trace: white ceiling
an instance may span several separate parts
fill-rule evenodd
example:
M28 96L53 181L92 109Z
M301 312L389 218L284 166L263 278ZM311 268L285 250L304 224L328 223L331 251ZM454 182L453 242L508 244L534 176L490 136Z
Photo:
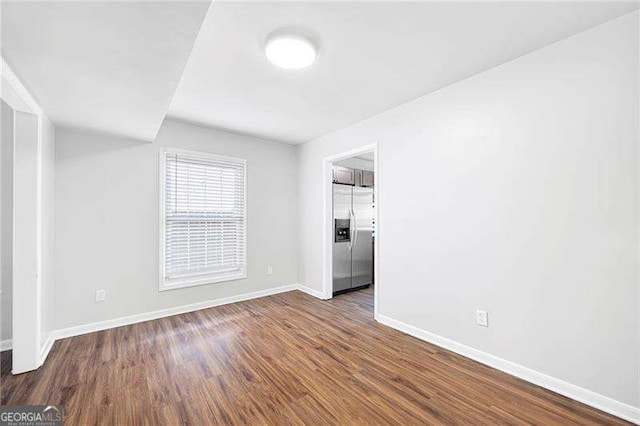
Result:
M374 152L373 151L365 153L355 156L355 158L361 159L367 161L374 161Z
M209 5L209 1L187 2L2 2L2 56L34 96L53 123L148 140L154 139L166 113Z
M301 143L331 132L505 62L637 8L635 3L590 2L586 3L567 2L425 3L230 3L214 2L206 18L169 110L169 115L177 119L293 143ZM291 71L276 68L265 60L263 50L264 41L270 32L281 27L293 27L304 31L317 40L319 51L318 61L308 69Z
M512 2L481 3L441 2L414 3L396 2L282 2L215 2L209 9L209 1L83 1L61 2L48 0L41 2L2 2L2 55L55 124L149 140L153 140L166 114L177 119L291 143L301 143L336 130L638 8L637 2ZM318 61L307 70L289 71L276 68L264 59L263 46L268 33L283 27L295 27L315 39L319 47Z

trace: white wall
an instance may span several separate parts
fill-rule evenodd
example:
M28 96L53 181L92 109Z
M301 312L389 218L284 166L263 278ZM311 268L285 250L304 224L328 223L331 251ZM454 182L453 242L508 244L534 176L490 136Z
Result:
M378 279L380 314L634 406L640 406L640 350L638 268L638 190L638 16L636 12L587 31L300 147L299 158L300 236L300 283L320 291L322 283L322 158L368 144L378 142L380 275ZM475 325L476 308L489 311L490 328Z
M0 341L9 341L12 336L12 300L13 266L13 140L13 109L0 99L1 109L0 140L0 268Z
M297 283L297 202L296 147L165 120L154 143L145 143L60 129L56 129L55 164L55 324L58 329L106 320ZM167 146L244 158L247 162L247 279L162 292L158 291L158 154L161 146ZM98 303L94 301L96 289L107 289L107 301ZM273 266L273 276L266 276L267 265Z

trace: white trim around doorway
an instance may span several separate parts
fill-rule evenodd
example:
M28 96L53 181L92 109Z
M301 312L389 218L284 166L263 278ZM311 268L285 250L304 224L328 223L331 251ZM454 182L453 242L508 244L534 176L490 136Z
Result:
M344 152L329 156L323 158L323 187L324 191L323 220L323 268L322 291L322 299L327 300L333 298L332 283L332 272L333 268L332 259L332 250L333 232L332 219L333 215L332 200L332 163L341 160L351 157L370 152L374 152L374 196L375 202L374 215L376 234L374 246L374 274L375 278L374 287L374 318L378 321L379 303L379 298L378 298L380 285L379 262L380 228L379 211L380 201L379 197L378 144L374 143Z

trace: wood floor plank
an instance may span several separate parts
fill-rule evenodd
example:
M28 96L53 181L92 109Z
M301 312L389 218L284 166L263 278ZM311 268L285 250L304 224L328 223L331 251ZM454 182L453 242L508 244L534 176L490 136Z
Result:
M490 424L519 425L601 424L622 425L624 421L474 361L381 325L373 320L373 291L369 289L322 301L296 291L98 332L56 341L43 368L33 372L12 376L10 351L0 353L0 402L5 405L32 404L60 404L65 406L66 425L130 424L135 425L272 424L282 425L383 424Z

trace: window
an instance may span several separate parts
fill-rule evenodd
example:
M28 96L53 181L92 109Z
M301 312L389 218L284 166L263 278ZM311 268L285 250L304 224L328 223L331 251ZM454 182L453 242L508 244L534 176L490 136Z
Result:
M246 278L245 250L246 160L171 149L165 149L160 154L160 212L161 237L160 246L160 290L165 290Z

